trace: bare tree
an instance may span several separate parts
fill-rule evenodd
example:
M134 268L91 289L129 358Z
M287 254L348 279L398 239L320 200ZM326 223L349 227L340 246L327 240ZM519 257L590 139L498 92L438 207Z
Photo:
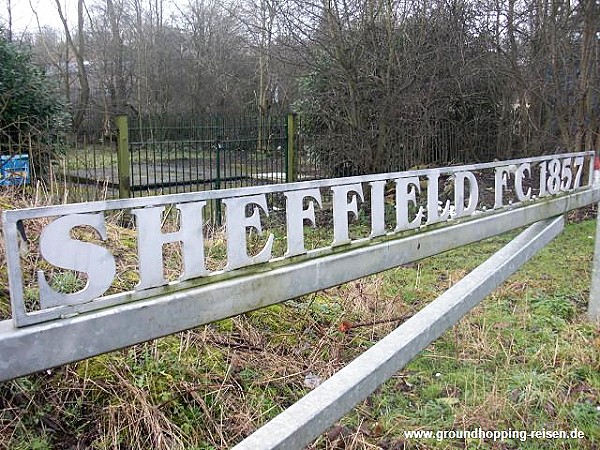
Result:
M67 54L58 43L48 47L48 61L61 62L62 83L66 93L79 88L75 124L80 124L88 102L103 108L106 125L113 114L135 110L139 115L230 114L254 107L262 133L256 147L268 148L269 116L287 111L290 105L305 115L303 122L313 139L312 148L333 165L349 162L355 171L368 172L440 162L508 157L554 150L592 148L598 139L598 55L599 7L595 1L541 0L530 2L519 0L239 0L190 0L170 17L165 0L93 0L89 13L83 0L78 0L77 31L70 30L59 3L55 0L65 31ZM70 59L77 65L77 81L70 80Z
M7 22L7 38L10 43L13 39L12 32L13 25L12 20L12 0L6 0L7 14L8 17Z
M258 129L257 148L262 149L267 149L269 145L268 141L270 133L269 124L269 118L276 91L276 78L273 72L273 59L274 43L279 32L278 0L244 0L235 5L236 17L244 27L248 43L254 54L257 62L256 66L257 84L255 91L255 103L258 114Z
M77 5L77 44L73 38L67 20L61 5L60 0L55 0L56 8L63 26L67 42L73 53L77 67L77 76L79 83L78 99L73 116L73 127L76 132L81 128L88 106L90 95L90 90L86 65L85 54L84 6L84 0L78 0ZM67 77L70 70L69 68L70 62L67 57ZM67 79L67 86L69 84Z
M584 0L580 5L580 19L582 28L580 39L579 77L576 90L576 129L574 150L596 150L599 143L599 133L600 129L598 107L598 95L599 91L598 84L598 34L600 30L600 6L595 0Z
M313 150L318 152L335 173L340 162L343 171L372 172L412 166L416 164L446 161L451 158L450 147L464 149L460 156L472 158L481 156L474 150L497 139L493 124L496 119L499 90L495 83L495 56L488 43L487 31L477 30L472 7L460 1L453 2L409 3L384 0L367 0L345 1L327 0L310 6L311 17L295 24L292 13L287 14L290 33L295 34L298 50L302 52L308 75L302 80L303 96L297 105L306 116L310 134L323 134L323 138L313 141ZM304 2L296 7L307 7Z

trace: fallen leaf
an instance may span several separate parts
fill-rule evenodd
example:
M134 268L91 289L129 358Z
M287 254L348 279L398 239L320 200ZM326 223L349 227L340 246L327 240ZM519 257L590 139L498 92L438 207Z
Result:
M346 333L351 329L353 328L353 324L347 321L343 321L339 324L338 329L339 331L345 333Z

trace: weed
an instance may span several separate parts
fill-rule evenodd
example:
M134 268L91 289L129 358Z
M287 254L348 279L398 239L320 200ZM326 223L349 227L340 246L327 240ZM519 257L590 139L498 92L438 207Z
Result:
M466 274L515 235L511 233L281 304L30 376L0 385L0 448L189 449L218 449L231 447L364 351ZM592 449L600 447L600 329L585 321L595 220L567 225L565 232L465 317L312 444L311 449L471 448ZM512 439L501 442L477 439L408 439L404 432L419 430L478 430L582 430L586 437L580 440ZM123 258L113 291L130 289L137 281L134 269L136 263L133 231L116 218L107 226L109 246L119 240ZM211 267L221 267L226 251L223 230L209 230L212 238L205 251ZM164 271L168 279L175 279L181 272L180 247L166 246L168 264ZM52 278L64 293L78 290L82 281L78 275L67 271ZM306 249L330 244L330 231L306 228ZM264 235L249 238L249 255L264 245ZM367 233L362 216L353 231L358 237ZM8 317L8 297L3 295L1 314ZM176 226L176 220L169 215L165 227ZM33 289L25 294L32 302L38 295ZM31 237L43 225L31 223ZM285 247L279 244L274 253L282 255Z

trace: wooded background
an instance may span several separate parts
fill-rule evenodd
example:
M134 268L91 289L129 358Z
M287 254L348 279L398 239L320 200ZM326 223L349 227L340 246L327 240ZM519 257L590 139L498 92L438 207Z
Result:
M552 152L590 150L598 147L599 124L598 41L600 34L600 5L594 0L413 0L191 0L175 2L164 0L77 0L76 20L67 21L60 0L52 0L64 26L60 29L39 28L36 33L18 34L13 31L8 13L0 24L9 40L30 46L35 63L45 70L47 79L56 83L70 110L72 133L100 141L114 132L113 117L126 113L133 121L148 118L196 118L202 116L227 116L251 112L260 120L297 111L302 117L302 133L311 137L309 150L349 164L354 172L369 173L387 169L392 158L408 168L417 161L419 152L439 151L439 160L449 159L444 149L460 148L459 158L453 152L450 162L463 162Z

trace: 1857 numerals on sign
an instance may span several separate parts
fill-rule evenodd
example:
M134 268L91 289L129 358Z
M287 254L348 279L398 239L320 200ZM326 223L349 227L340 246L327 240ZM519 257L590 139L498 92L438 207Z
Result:
M374 238L396 239L396 234L444 222L497 211L591 186L594 160L592 152L545 156L516 160L295 183L61 206L4 212L3 219L6 243L13 317L20 326L147 298L182 288L184 282L221 275L249 266L300 257L315 258L349 244L368 245ZM131 219L138 259L130 266L137 283L130 292L114 291L121 253L115 244L108 245L109 211L125 211ZM21 260L16 242L18 221L42 219L37 261L43 262L36 269L34 282L40 295L32 309L24 302ZM217 266L206 256L205 247L212 245L204 221L205 211L215 202L223 204L225 213L223 236L226 249L222 265ZM305 241L306 225L330 227L331 240L323 247L306 249ZM53 280L56 269L77 274L86 282L79 290L68 292L57 289ZM182 264L176 279L165 277L164 247L174 244L180 248ZM363 219L361 230L351 229L352 218ZM249 236L264 235L251 247ZM169 230L163 226L170 213L173 221ZM280 221L270 220L276 214Z
M549 194L553 195L563 191L574 189L581 187L581 182L584 165L584 157L581 156L573 158L553 159L548 162L544 161L540 163L540 195Z

